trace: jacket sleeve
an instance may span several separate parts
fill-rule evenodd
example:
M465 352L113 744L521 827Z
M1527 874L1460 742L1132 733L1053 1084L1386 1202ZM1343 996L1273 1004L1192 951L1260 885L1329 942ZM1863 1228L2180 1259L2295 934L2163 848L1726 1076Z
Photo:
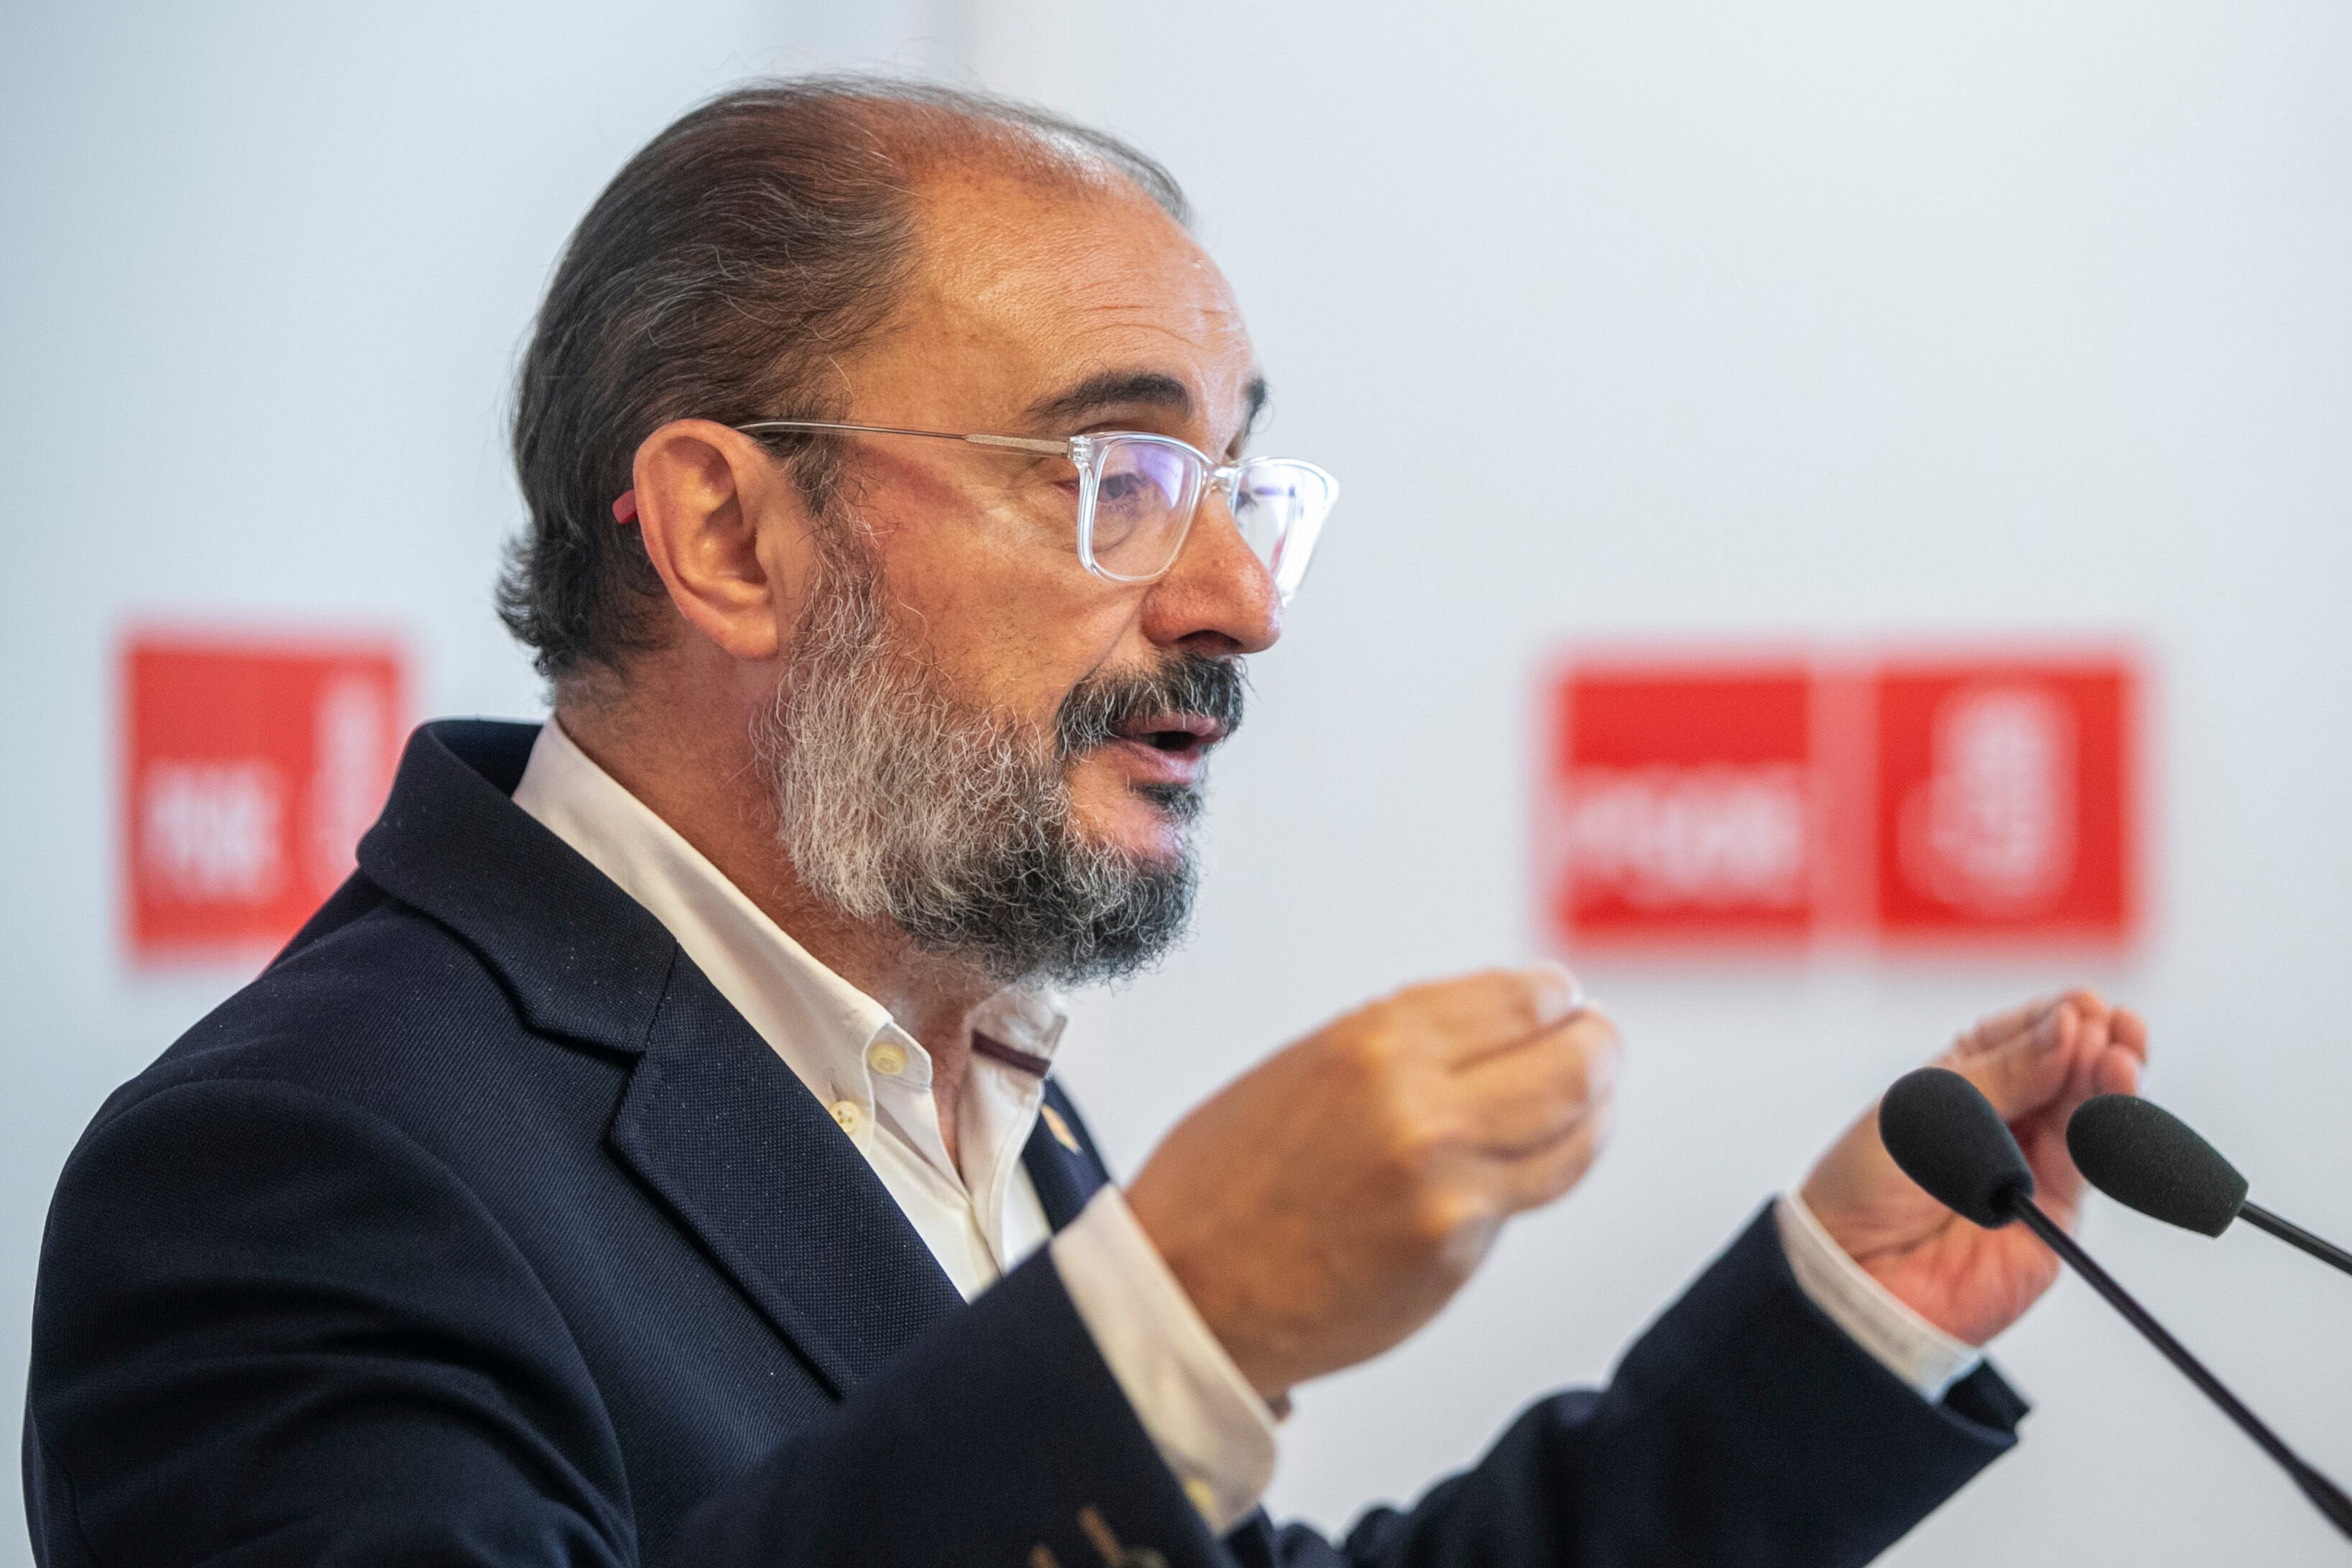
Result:
M2026 1405L1989 1366L1980 1366L1932 1405L1853 1342L1806 1297L1790 1273L1768 1207L1626 1353L1606 1389L1555 1394L1523 1412L1475 1468L1438 1485L1409 1510L1375 1509L1337 1543L1297 1525L1276 1529L1260 1515L1228 1539L1235 1556L1260 1568L1631 1568L1636 1564L1706 1564L1713 1568L1830 1568L1868 1563L2011 1446Z
M704 1503L667 1542L639 1540L621 1449L592 1375L529 1263L467 1184L402 1132L367 1112L290 1085L221 1079L167 1087L104 1115L67 1165L50 1214L37 1300L24 1458L37 1559L49 1568L537 1565L613 1568L649 1562L709 1568L971 1563L1088 1565L1145 1545L1176 1564L1223 1560L1097 1355L1045 1251L937 1326L833 1412Z

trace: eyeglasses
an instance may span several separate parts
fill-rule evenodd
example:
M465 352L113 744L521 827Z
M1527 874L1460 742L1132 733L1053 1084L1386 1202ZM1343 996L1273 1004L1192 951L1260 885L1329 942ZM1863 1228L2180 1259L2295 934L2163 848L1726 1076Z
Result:
M1291 458L1255 458L1223 465L1181 439L1145 433L1115 432L1052 438L956 433L818 421L771 420L734 426L742 433L827 432L920 437L1062 458L1076 470L1076 549L1086 570L1115 583L1141 584L1165 574L1178 556L1205 493L1213 487L1220 493L1244 540L1269 572L1280 599L1287 604L1303 579L1318 540L1339 490L1335 478L1314 463Z

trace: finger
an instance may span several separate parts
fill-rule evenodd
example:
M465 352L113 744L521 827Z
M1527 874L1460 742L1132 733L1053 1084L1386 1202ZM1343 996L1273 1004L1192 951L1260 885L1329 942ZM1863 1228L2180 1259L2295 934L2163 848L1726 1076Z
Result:
M1520 1213L1549 1204L1570 1191L1591 1168L1606 1139L1606 1118L1597 1112L1582 1121L1570 1133L1535 1152L1495 1163L1492 1177L1494 1196L1505 1214Z
M2118 1009L2085 1021L2071 1047L2074 1064L2066 1083L2054 1104L2042 1114L2053 1120L2062 1132L2065 1122L2084 1100L2102 1093L2139 1093L2147 1045L2146 1024L2127 1010Z
M1616 1031L1605 1016L1589 1011L1532 1037L1524 1046L1487 1055L1453 1080L1480 1148L1507 1153L1531 1149L1565 1133L1597 1106L1605 1107L1612 1094L1622 1051Z
M1992 1054L2012 1047L2062 1006L2071 1005L2080 1016L2104 1016L2107 1010L2104 1000L2089 989L2080 988L2045 997L1985 1019L1958 1037L1951 1055L1961 1058Z
M2013 1042L2057 1006L2063 997L2053 995L2039 998L2013 1009L1987 1017L1956 1037L1949 1056L1956 1058L1969 1057L1995 1051Z
M2148 1058L2149 1039L2147 1026L2138 1014L2127 1008L2116 1008L2110 1017L2110 1038L2113 1043L2124 1048L2144 1066Z
M2014 1122L2052 1104L2065 1089L2075 1064L2070 1048L2086 1023L2071 998L2062 998L2026 1029L1995 1047L1969 1055L1957 1047L1943 1063L1969 1079L1990 1100L2005 1121Z
M2086 1021L2074 1047L2074 1065L2063 1089L2049 1106L2021 1121L2016 1128L2053 1215L2070 1215L2079 1203L2085 1184L2068 1151L2064 1133L2074 1113L2085 1100L2101 1093L2137 1093L2139 1081L2139 1063L2129 1048L2115 1044L2110 1036L2111 1017Z
M2093 1080L2093 1092L2096 1094L2137 1094L2140 1092L2145 1045L2144 1037L2138 1051L2119 1041L2111 1044L2096 1061Z
M2081 1101L2095 1092L2093 1084L2098 1060L2110 1047L2112 1015L2104 1012L2083 1017L2072 1039L2064 1047L2070 1062L2067 1078L2047 1113L2063 1121Z
M1527 971L1536 994L1536 1010L1539 1023L1549 1023L1566 1018L1587 1005L1589 998L1577 976L1564 965L1553 961L1542 961Z
M1525 970L1494 971L1423 988L1412 994L1444 1043L1440 1055L1449 1066L1461 1068L1492 1053L1527 1045L1539 1033L1576 1016L1585 1005L1581 988L1570 973L1556 963L1544 963Z

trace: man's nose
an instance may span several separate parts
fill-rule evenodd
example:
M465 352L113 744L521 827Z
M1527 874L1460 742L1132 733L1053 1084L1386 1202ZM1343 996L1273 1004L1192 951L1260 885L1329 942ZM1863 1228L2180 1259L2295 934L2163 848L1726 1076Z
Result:
M1282 603L1270 572L1245 542L1222 494L1213 489L1205 498L1174 563L1150 589L1143 608L1143 631L1156 644L1212 655L1257 653L1272 647L1281 633Z

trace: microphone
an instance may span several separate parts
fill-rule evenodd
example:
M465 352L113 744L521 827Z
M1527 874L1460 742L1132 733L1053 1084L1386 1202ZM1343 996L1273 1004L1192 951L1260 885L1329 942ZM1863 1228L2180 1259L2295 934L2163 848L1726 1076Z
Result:
M2036 1184L2030 1164L1997 1110L1967 1079L1946 1068L1927 1068L1909 1073L1891 1086L1880 1104L1881 1140L1898 1167L1933 1197L1971 1222L1991 1229L2020 1220L2070 1266L2291 1476L2305 1495L2347 1537L2352 1537L2352 1500L2285 1444L2032 1201Z
M2106 1094L2085 1100L2070 1118L2065 1139L2075 1165L2094 1186L2129 1208L2173 1225L2218 1237L2239 1217L2347 1273L2352 1273L2352 1254L2248 1200L2249 1182L2210 1145L2175 1115L2147 1100L2127 1094Z

